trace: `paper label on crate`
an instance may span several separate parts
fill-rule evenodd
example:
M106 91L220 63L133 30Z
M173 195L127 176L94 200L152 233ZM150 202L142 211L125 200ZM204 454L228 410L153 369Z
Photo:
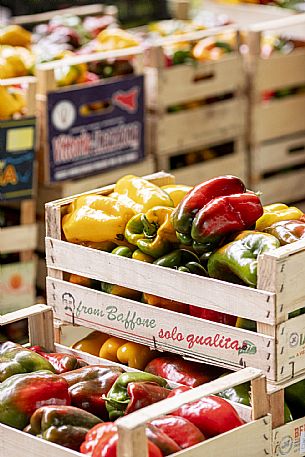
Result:
M31 198L33 191L33 172L35 156L35 129L36 122L35 118L28 118L15 120L0 121L0 200L10 200L14 199Z
M144 158L144 94L143 76L124 76L123 78L114 80L101 82L74 88L70 87L66 89L49 93L47 98L48 108L48 140L50 151L49 155L50 181L55 182L83 177L104 172L117 167L137 162Z
M300 455L303 456L305 455L305 432L301 432L300 437Z

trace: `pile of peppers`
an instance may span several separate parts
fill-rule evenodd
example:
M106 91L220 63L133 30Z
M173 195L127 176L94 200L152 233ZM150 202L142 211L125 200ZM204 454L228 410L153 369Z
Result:
M93 457L115 457L118 438L115 420L144 407L170 397L216 377L216 372L210 377L200 372L199 364L192 364L176 357L176 370L170 370L176 380L183 381L183 371L191 369L186 378L188 386L171 389L165 378L153 373L161 370L164 375L171 373L165 366L167 362L165 357L161 360L156 359L148 364L146 372L125 372L119 365L89 365L79 357L69 354L49 352L37 345L29 349L11 342L7 342L0 345L1 382L0 387L0 422L23 431L32 435ZM154 420L147 424L146 433L150 457L160 457L169 455L239 426L244 423L232 405L222 398L210 396L191 404L187 404L168 415Z
M297 208L278 203L263 207L258 195L248 190L240 179L234 176L220 176L199 184L193 188L181 185L169 185L160 187L144 179L130 174L119 179L110 195L98 195L80 196L72 203L63 219L63 231L68 241L107 251L113 254L187 273L214 278L255 288L257 284L257 260L259 255L278 248L280 245L289 244L305 237L305 222L303 213ZM96 282L72 274L70 280L79 284L96 288L104 292L139 301L155 306L230 325L243 325L233 316L167 299L114 284Z

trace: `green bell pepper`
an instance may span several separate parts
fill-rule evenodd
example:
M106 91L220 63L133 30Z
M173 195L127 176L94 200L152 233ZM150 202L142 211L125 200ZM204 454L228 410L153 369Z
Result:
M280 245L279 241L273 236L268 234L252 231L243 231L231 242L223 246L212 254L209 258L208 263L208 272L211 277L239 284L245 284L251 287L256 287L257 283L257 260L259 255L272 250L277 249Z
M204 268L200 263L198 256L194 253L188 250L184 249L179 249L173 251L154 261L154 264L161 266L179 270L182 271L197 274L203 276L208 276L207 272Z
M23 373L28 373L37 371L42 370L47 370L55 373L55 369L52 364L40 355L27 349L20 345L10 342L6 342L0 345L0 382L2 382L11 376L16 374Z
M172 224L171 219L174 209L167 207L157 206L152 208L145 213L139 213L130 219L126 226L125 233L125 239L130 243L137 246L142 252L155 258L159 258L171 250L178 242L175 231Z
M285 399L292 413L293 418L296 419L303 417L305 414L305 380L302 380L285 388Z
M45 405L70 405L70 401L69 386L66 380L48 371L38 371L31 373L17 374L10 377L0 384L0 423L8 425L21 430L27 426L32 415L37 409Z
M97 424L102 422L99 418L88 412L72 406L65 406L56 405L52 406L44 406L35 411L30 420L30 425L26 428L26 432L39 437L43 439L63 446L74 450L79 451L81 445L88 431Z
M160 396L159 400L162 400L163 391L161 389L167 387L167 381L161 377L153 375L149 373L139 372L126 372L119 376L108 393L106 399L106 407L111 421L116 419L124 415L131 401L131 397L129 388L131 384L136 384L138 383L152 386L151 395L147 391L139 398L138 407L146 406L155 402L154 388L156 385L159 389L158 396Z

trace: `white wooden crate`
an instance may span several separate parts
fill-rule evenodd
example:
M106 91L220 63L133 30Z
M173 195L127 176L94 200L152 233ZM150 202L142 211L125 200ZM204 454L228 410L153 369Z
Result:
M48 302L54 309L56 317L63 321L93 328L142 343L161 350L175 352L194 359L234 369L244 365L262 369L270 380L278 382L305 371L303 359L300 355L301 347L289 344L292 335L302 333L305 323L304 315L288 320L288 313L305 306L305 290L303 285L305 261L305 242L301 241L260 256L258 263L258 288L254 289L208 278L200 277L114 255L66 242L61 239L61 218L73 197L46 204L47 228L46 248L48 272L47 285ZM248 331L176 313L69 283L63 279L63 272L73 273L94 279L116 284L193 305L254 320L258 322L258 333ZM147 177L158 185L174 183L174 176L162 173ZM103 194L111 193L113 185L96 191ZM67 296L72 303L74 312L65 309Z
M145 457L147 444L144 431L145 423L149 420L169 412L183 404L220 391L224 389L251 380L252 388L252 409L243 405L233 404L240 415L245 421L245 425L175 454L175 456L194 457L200 455L215 456L228 446L228 457L248 455L250 457L258 457L265 452L271 454L271 417L268 413L268 403L266 389L266 381L261 371L248 368L237 373L224 377L176 397L159 403L159 410L149 407L128 415L128 424L124 418L117 421L119 436L118 457ZM43 305L36 305L27 310L23 310L0 317L0 326L15 322L26 317L28 318L30 344L43 346L48 350L73 354L82 358L90 364L114 365L123 367L127 371L138 371L107 360L74 350L58 344L54 344L54 331L51 307ZM2 457L24 457L24 449L32 457L50 456L63 457L81 456L81 454L14 429L0 423L0 449ZM249 436L253 436L253 441L249 442ZM138 439L133 441L136 432ZM174 383L169 384L173 387L178 385Z

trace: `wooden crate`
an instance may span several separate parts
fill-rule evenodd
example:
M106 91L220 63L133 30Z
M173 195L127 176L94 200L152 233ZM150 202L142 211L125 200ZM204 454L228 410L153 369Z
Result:
M11 227L0 228L0 254L5 254L20 253L20 261L3 265L0 266L0 315L27 306L31 306L35 301L36 291L35 293L36 271L36 258L34 252L37 246L37 226L35 222L36 218L35 204L35 200L23 200L20 204L20 225Z
M39 65L37 69L38 86L37 93L40 131L39 156L41 166L39 170L39 181L44 184L56 183L102 173L120 167L140 162L144 159L145 141L143 90L143 49L140 45L131 48L104 52L98 52L87 55L79 55ZM128 58L133 57L134 74L104 79L93 83L80 84L63 87L57 87L55 76L56 69L66 66L86 63ZM109 108L87 114L82 111L88 104L101 101L110 103Z
M212 36L223 32L236 33L236 28L231 26L225 26L181 36L161 39L148 51L147 62L145 69L147 101L147 106L154 115L151 121L151 138L150 149L157 157L165 154L182 152L194 148L204 146L207 142L227 134L228 132L240 135L244 132L244 116L246 108L241 92L245 84L245 75L242 69L242 59L236 50L216 61L197 62L193 65L187 64L166 67L164 49L166 45L187 41L192 42L208 36ZM183 104L197 102L211 97L215 97L229 93L233 95L230 99L175 112L168 112L169 108Z
M143 432L146 421L170 412L183 404L218 392L226 388L248 381L252 382L252 409L235 403L234 406L247 423L240 427L184 451L178 452L175 456L190 456L195 457L203 454L209 456L216 455L227 446L228 450L227 457L240 456L258 457L265 452L270 454L271 448L271 417L268 413L268 403L266 391L266 381L261 371L249 368L224 377L176 397L159 403L159 410L149 407L129 415L128 428L125 418L117 421L119 434L118 457L146 457L146 438ZM42 346L51 351L67 352L81 357L89 363L123 366L58 344L54 344L54 331L52 315L52 309L44 305L36 305L25 311L13 313L1 318L1 326L15 322L28 316L30 344ZM33 457L40 457L46 455L61 457L78 456L82 454L37 438L2 424L0 424L0 448L4 453L5 457L18 457L24 456L24 448ZM138 428L137 449L133 448L134 428ZM128 368L124 366L125 371L138 371ZM253 442L248 441L253 435ZM173 388L178 384L171 383Z
M281 382L305 371L303 359L300 355L301 347L289 343L294 335L302 333L305 323L304 315L288 320L288 314L304 306L305 292L303 285L305 258L305 242L301 241L260 256L258 263L258 288L254 289L213 279L200 277L140 262L66 242L61 237L61 219L73 197L46 204L47 231L46 248L48 273L47 284L48 303L54 308L55 316L62 321L84 325L154 347L160 350L175 352L193 359L237 370L241 366L252 366L263 370L270 381ZM182 302L258 321L258 333L232 327L179 314L69 283L64 280L63 272L73 273L98 280L116 284ZM147 177L159 186L174 183L174 177L163 172ZM114 186L109 186L96 191L102 194L109 194Z
M43 13L28 15L15 16L11 18L10 22L21 26L34 25L46 22L48 22L60 13L60 15L74 16L74 15L82 17L83 16L110 15L117 16L117 8L114 6L109 6L101 4L94 4L92 5L88 5L66 8L60 10L55 10Z
M260 55L262 34L269 30L279 34L288 34L305 41L305 13L287 18L265 23L250 27L249 40L249 54L246 60L249 79L249 98L248 102L249 114L248 138L250 147L248 167L249 183L250 187L256 190L260 189L263 193L264 203L276 200L287 201L300 199L305 197L303 182L305 175L305 155L304 151L305 117L305 97L302 93L280 98L263 101L262 93L281 89L305 86L305 47L297 48L290 54L282 54L275 52L267 59L263 59ZM292 167L296 168L282 175L279 173ZM270 171L275 173L272 176L268 175ZM284 180L286 186L282 185Z
M213 142L208 143L200 149L209 149L217 145L232 142L232 151L224 156L215 157L186 166L180 168L174 169L171 166L171 159L175 158L176 154L172 154L157 156L157 165L159 169L174 173L177 183L182 183L188 185L195 185L198 183L216 176L230 174L237 175L242 179L246 179L246 162L244 138L241 136L231 137L232 132L228 132L221 134L221 136L217 143L217 139ZM195 154L201 151L194 151ZM178 158L181 154L177 154Z

